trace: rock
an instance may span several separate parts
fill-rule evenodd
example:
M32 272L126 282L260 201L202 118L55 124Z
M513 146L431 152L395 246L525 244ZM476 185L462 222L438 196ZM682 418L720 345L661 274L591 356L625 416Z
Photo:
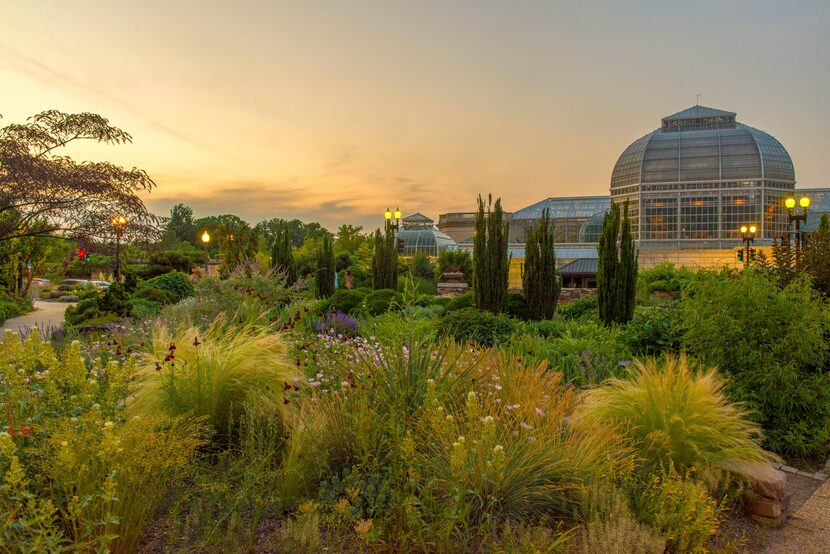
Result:
M786 484L786 475L783 471L777 470L771 470L762 475L757 475L752 484L752 490L762 496L773 499L780 499L784 491Z
M777 518L781 516L783 512L781 504L779 500L762 496L755 494L751 494L749 498L747 507L750 514L770 518ZM789 505L789 500L786 501Z

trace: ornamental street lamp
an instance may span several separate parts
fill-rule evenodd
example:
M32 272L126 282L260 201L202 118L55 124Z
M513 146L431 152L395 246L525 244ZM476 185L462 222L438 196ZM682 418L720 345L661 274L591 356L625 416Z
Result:
M801 222L806 222L808 208L810 204L810 199L807 195L802 195L798 202L801 209L801 213L795 213L795 209L796 201L794 197L788 197L785 201L785 205L788 210L788 225L795 223L796 245L796 266L798 264L801 248L803 244L803 235L801 229Z
M113 277L115 282L120 282L120 244L123 233L127 223L126 217L122 215L113 216L111 221L116 234L116 251L114 273Z
M211 238L207 230L202 233L201 239L205 248L205 276L208 277L209 265L209 255L208 244Z
M745 225L740 228L742 235L742 239L746 246L745 249L744 265L746 266L749 262L752 254L751 244L755 239L757 229L755 225L745 226Z
M397 231L399 227L399 223L402 216L401 210L397 209L393 212L387 209L384 215L387 222L390 225ZM391 221L394 216L394 223Z

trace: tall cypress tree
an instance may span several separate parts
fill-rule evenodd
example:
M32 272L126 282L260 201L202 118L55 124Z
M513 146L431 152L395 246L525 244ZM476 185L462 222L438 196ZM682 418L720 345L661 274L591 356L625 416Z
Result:
M382 235L380 230L376 230L374 238L374 245L372 263L372 276L374 289L396 289L398 277L398 256L396 240L394 229L391 224L387 222L385 227L385 231Z
M318 247L317 254L315 284L317 298L325 298L331 296L334 291L335 267L335 262L332 245L332 239L328 233L323 236L322 242Z
M598 244L597 295L598 308L600 320L606 325L610 326L614 322L615 310L615 298L617 294L617 284L616 277L619 266L617 243L617 238L619 231L620 210L618 204L612 203L609 211L605 214Z
M610 211L605 215L598 246L597 296L600 320L606 325L610 326L614 323L626 323L632 318L635 304L636 284L638 267L637 254L631 231L631 225L628 213L628 205L626 201L622 218L619 204L612 203Z
M279 222L272 245L271 254L271 268L284 273L288 284L293 284L296 280L296 268L292 251L292 242L289 228L286 222Z
M631 222L629 218L629 204L627 199L624 204L620 241L619 293L620 301L617 322L628 322L633 318L636 301L636 284L638 273L638 258L631 230Z
M528 230L525 248L525 261L522 273L523 292L529 307L532 319L550 319L555 312L560 292L561 286L556 270L556 262L553 231L548 210L544 209L539 222Z
M509 272L508 241L509 225L504 219L500 198L492 206L492 197L488 197L487 211L485 212L483 199L479 196L474 239L474 288L475 304L477 308L491 311L497 313L503 311L506 304Z

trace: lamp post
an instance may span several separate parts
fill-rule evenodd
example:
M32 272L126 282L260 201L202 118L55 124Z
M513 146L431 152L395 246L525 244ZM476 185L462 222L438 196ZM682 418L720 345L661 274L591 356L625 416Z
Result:
M744 225L740 229L742 235L742 239L745 244L745 249L744 266L748 265L751 255L751 244L755 239L757 229L755 225L751 225L748 227Z
M115 282L120 282L120 244L123 233L127 223L126 217L122 215L118 215L112 217L112 222L116 235L116 257L113 277Z
M788 210L788 225L795 223L796 245L796 265L798 265L800 256L800 251L803 244L803 235L800 227L802 222L806 222L808 208L810 204L810 199L807 195L802 195L798 202L801 209L800 213L795 212L796 201L794 197L786 197L785 204Z
M207 230L202 233L201 239L205 248L205 277L207 277L209 272L209 255L208 244L211 238Z
M402 214L400 210L397 207L396 210L393 212L387 209L384 215L387 222L390 225L397 231L399 228L399 224ZM394 224L392 220L394 216Z

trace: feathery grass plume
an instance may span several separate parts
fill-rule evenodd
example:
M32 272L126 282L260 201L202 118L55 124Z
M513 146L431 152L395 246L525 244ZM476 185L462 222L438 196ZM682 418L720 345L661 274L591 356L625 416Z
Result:
M222 318L217 318L202 335L196 327L182 327L172 330L160 324L154 330L149 352L145 356L146 363L140 373L144 382L128 409L128 414L146 414L161 410L174 415L187 413L205 417L214 430L221 434L230 433L233 422L240 422L245 404L254 392L290 402L293 389L299 379L298 371L287 362L287 349L281 337L270 330L249 323L241 327L224 326Z
M578 546L574 551L580 554L663 554L666 550L666 540L652 528L639 522L629 514L622 514L606 521L597 521L590 524L583 530L578 540Z
M517 359L490 353L485 363L492 366L491 377L482 382L478 393L470 392L463 403L433 402L431 412L424 417L423 439L420 443L419 462L423 467L422 473L431 477L426 486L437 503L432 509L444 517L450 532L495 521L537 519L549 516L568 516L584 495L585 484L612 476L615 464L627 456L624 440L609 427L601 424L588 428L572 418L579 402L578 393L561 383L561 373L545 371L545 364L527 367Z
M687 359L669 357L662 364L655 359L637 361L629 367L626 379L612 378L603 386L586 392L586 404L580 415L589 423L617 425L628 436L648 469L660 467L666 472L671 467L684 474L691 470L703 478L716 478L720 470L745 474L778 459L760 447L761 430L748 420L742 408L725 397L721 380L713 369L694 371Z

